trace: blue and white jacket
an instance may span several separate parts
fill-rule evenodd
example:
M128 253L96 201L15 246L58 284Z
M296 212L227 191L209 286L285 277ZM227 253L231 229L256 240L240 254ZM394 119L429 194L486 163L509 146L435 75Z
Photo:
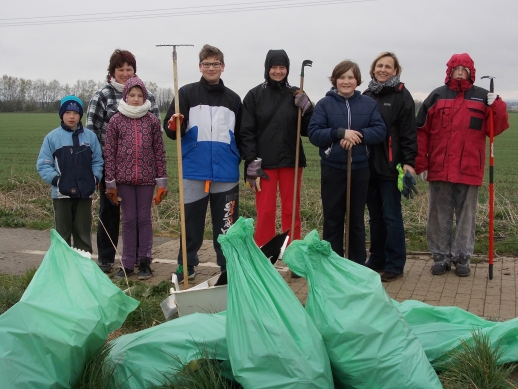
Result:
M37 171L44 181L52 185L52 198L56 199L65 198L78 198L83 199L90 198L95 191L97 183L102 179L103 161L101 148L97 137L95 133L83 127L80 121L77 128L74 132L62 122L61 126L50 132L44 139L37 161Z
M240 152L238 148L241 107L241 99L236 93L224 86L222 79L218 84L210 84L202 77L200 81L182 87L179 91L179 98L180 112L184 117L181 130L183 178L193 180L220 182L239 182L239 175ZM164 130L169 138L176 139L176 131L171 131L168 127L168 121L175 112L175 100L173 100L163 122Z
M363 135L361 143L352 147L352 170L364 168L369 166L370 145L381 143L385 139L387 130L376 101L370 97L362 95L358 90L351 97L345 98L332 89L316 105L308 127L308 136L311 143L320 148L319 153L321 157L321 163L338 169L347 170L347 151L340 146L340 138L337 134L338 128L351 129L359 132Z

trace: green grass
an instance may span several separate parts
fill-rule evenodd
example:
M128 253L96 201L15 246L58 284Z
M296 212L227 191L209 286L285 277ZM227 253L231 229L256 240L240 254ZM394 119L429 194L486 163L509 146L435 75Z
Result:
M458 348L451 351L448 355L449 359L441 367L441 371L439 377L444 389L495 389L518 388L511 378L512 373L516 366L514 364L498 365L498 361L502 354L499 344L493 348L488 335L478 331L472 331L473 336L472 341L463 341Z
M23 227L45 229L52 227L53 215L49 186L43 183L36 172L35 164L44 135L59 125L58 114L0 113L0 227ZM497 255L518 255L518 171L515 166L514 157L518 151L518 136L514 133L518 128L518 112L509 114L511 128L495 139L495 251ZM303 236L313 229L321 231L323 222L320 198L320 171L318 150L304 138L303 143L308 165L303 174L301 199L302 231ZM152 208L155 234L178 237L180 232L176 148L175 142L165 138L169 184L169 194L160 206ZM418 185L419 195L411 201L403 200L403 210L407 239L407 250L412 251L427 251L426 237L427 185L419 180ZM479 254L488 253L488 173L486 168L485 183L480 189L477 219L475 252ZM245 188L241 179L240 206L240 216L256 218L254 194L249 189ZM205 239L211 239L212 235L209 212L206 219ZM97 215L98 199L94 198L94 215ZM365 220L368 234L368 217L366 212ZM94 230L98 221L94 217ZM282 228L278 222L278 232Z
M231 381L224 377L225 368L230 368L228 361L218 361L216 358L216 349L212 352L208 350L205 344L197 344L196 356L194 360L190 361L183 361L175 355L165 355L164 358L169 358L175 361L178 368L172 368L170 372L164 373L162 383L151 388L155 389L190 389L194 388L205 389L242 389L242 386L235 382Z
M147 286L138 281L129 281L129 286L124 279L114 283L130 296L140 302L139 306L129 314L119 332L121 333L130 333L151 327L164 322L164 316L161 308L160 303L170 295L169 290L171 286L170 282L163 281L156 285Z
M18 302L22 296L33 277L37 269L29 269L25 274L20 276L16 276L4 274L0 274L0 315L6 311L12 306Z

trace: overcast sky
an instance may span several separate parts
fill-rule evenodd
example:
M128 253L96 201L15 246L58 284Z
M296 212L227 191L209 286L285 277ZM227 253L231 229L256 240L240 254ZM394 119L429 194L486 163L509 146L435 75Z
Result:
M468 52L475 62L477 85L489 89L489 81L479 79L485 75L495 76L495 90L506 100L518 100L518 0L377 0L337 1L279 0L275 1L197 0L110 1L66 2L55 0L15 0L2 7L0 23L0 75L32 79L57 80L61 83L74 83L77 79L101 81L105 78L109 57L115 48L128 49L136 55L137 73L145 82L152 81L163 87L173 87L173 71L170 48L156 48L156 44L193 44L178 49L179 86L199 80L198 53L205 42L216 46L224 52L226 65L222 78L226 85L243 98L248 90L263 81L265 55L269 49L285 49L291 60L289 80L292 85L299 85L302 60L313 60L313 67L305 70L304 89L315 103L330 89L329 76L334 66L343 59L351 59L360 65L364 83L357 89L364 91L370 78L368 71L373 58L382 51L394 51L398 57L403 68L402 80L416 100L422 100L435 88L443 84L447 62L453 53ZM103 22L99 18L112 19Z

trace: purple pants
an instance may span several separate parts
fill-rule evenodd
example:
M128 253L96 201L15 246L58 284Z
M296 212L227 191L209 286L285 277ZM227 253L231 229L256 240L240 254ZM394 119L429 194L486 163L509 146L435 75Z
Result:
M146 257L151 259L153 236L151 212L151 208L154 191L154 186L150 185L121 185L117 185L118 193L121 200L120 204L122 213L122 236L123 244L122 263L125 269L133 269L139 258L136 258L137 236L137 224L138 226L138 246L139 248L138 257Z

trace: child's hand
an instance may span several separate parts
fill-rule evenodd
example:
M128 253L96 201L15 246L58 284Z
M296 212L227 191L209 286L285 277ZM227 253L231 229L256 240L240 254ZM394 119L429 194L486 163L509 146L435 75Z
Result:
M172 131L176 131L176 118L179 117L180 119L180 126L181 126L183 122L184 117L185 116L180 113L181 114L173 114L171 118L169 119L168 124L168 128Z
M157 191L157 193L154 199L154 204L157 205L166 197L167 193L168 193L166 188L164 187L159 187Z
M118 196L118 192L117 188L109 188L111 189L107 189L105 194L106 196L110 201L113 205L118 206L119 204Z

